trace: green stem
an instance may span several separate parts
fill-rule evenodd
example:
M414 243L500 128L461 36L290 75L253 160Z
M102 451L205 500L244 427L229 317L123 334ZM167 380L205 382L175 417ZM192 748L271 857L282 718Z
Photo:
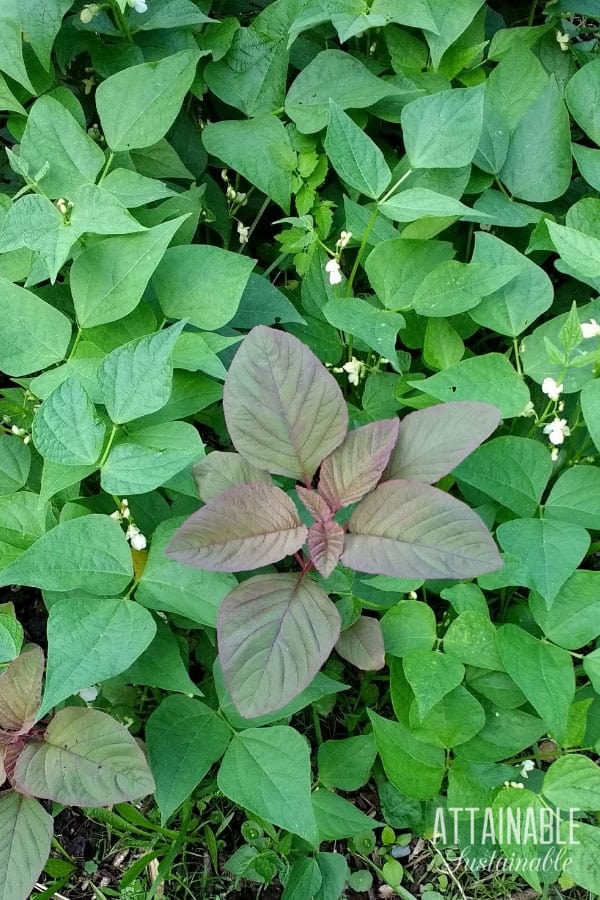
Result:
M386 202L395 192L400 185L412 174L412 169L409 168L405 174L398 179L392 186L377 202L379 204Z
M114 159L114 152L110 151L107 158L98 180L98 186L102 183L109 171L111 166Z
M378 209L375 205L367 224L348 279L345 292L346 297L350 297L352 294L354 280L372 230L378 215Z
M115 14L116 22L124 37L131 43L133 43L132 35L126 18L119 6L118 2L113 3L113 9Z
M79 327L75 339L68 356L67 361L71 360L74 355L77 348L80 342L82 335L82 331Z
M313 722L317 744L320 746L323 742L323 740L319 717L317 711L313 704L312 710Z
M537 0L533 0L529 12L527 24L530 28L533 24L534 19L537 6Z
M504 196L508 200L512 202L512 198L498 177L495 177L495 183L499 190Z
M98 468L101 468L103 466L107 459L115 439L119 426L113 424L106 446L100 460L98 464Z
M513 346L515 357L515 361L517 372L521 377L523 373L521 363L519 349L518 344L518 340L515 336L513 339Z

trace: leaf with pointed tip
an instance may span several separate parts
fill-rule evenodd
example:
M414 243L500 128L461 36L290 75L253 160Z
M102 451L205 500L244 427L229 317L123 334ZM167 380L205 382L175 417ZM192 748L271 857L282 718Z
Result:
M307 532L292 501L282 490L274 485L259 482L238 485L220 494L186 520L173 537L166 551L169 557L183 563L212 571L234 572L248 570L273 563L298 550L304 542Z
M39 453L47 460L64 465L92 465L96 463L101 453L107 427L98 420L94 406L86 390L78 377L73 375L61 383L41 405L35 413L32 426L33 441Z
M155 785L143 753L135 739L125 727L108 715L96 709L73 707L66 707L58 712L47 727L43 740L29 743L17 759L11 780L15 788L23 793L57 801L65 805L94 806L106 806L143 797L154 791Z
M0 677L0 730L5 732L26 733L33 725L40 705L44 660L43 651L36 645L23 653L9 664Z
M235 486L250 482L259 482L272 483L271 477L268 472L258 469L245 460L238 453L214 451L193 466L193 472L199 495L205 503L227 490Z
M251 330L238 351L229 370L224 388L223 405L226 423L232 440L239 453L252 464L276 474L285 475L309 483L322 460L340 444L347 432L348 414L342 393L337 383L311 351L292 335L262 326L258 326Z
M371 671L381 669L385 663L385 650L383 636L379 620L370 616L360 616L355 623L341 633L335 648L338 654L344 659L361 670Z
M315 520L327 521L333 517L333 513L330 507L324 498L314 490L310 490L297 484L296 491L298 497L308 512L312 515Z
M31 893L49 856L53 831L53 819L34 798L22 796L14 791L7 791L0 795L0 900L23 900L36 895Z
M308 531L307 542L310 558L318 571L324 578L328 578L335 568L342 554L344 539L344 529L331 518L324 521L320 520L313 523Z
M242 583L227 595L220 606L217 630L220 661L227 686L237 709L246 719L280 709L307 687L329 655L339 635L341 617L325 592L309 578L290 574L268 574L255 576Z
M334 510L351 504L357 501L376 486L387 464L398 436L399 422L397 418L376 421L349 432L341 445L321 463L318 490Z
M408 481L394 480L380 485L360 503L351 517L342 558L343 564L358 571L404 578L460 579L495 570L502 566L502 560L492 538L481 519L463 503L431 486Z
M398 438L390 459L386 473L386 479L400 479L432 484L450 472L495 430L500 421L500 411L491 404L466 401L440 404L410 413L401 421Z
M445 696L462 682L465 672L464 665L454 658L433 650L416 648L407 650L402 660L405 676L414 693L420 719L422 720L433 707Z

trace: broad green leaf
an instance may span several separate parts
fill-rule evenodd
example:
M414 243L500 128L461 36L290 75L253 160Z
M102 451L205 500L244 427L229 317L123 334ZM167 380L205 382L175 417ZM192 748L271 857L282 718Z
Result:
M465 671L464 666L455 658L436 651L425 649L410 649L404 654L402 662L406 678L414 693L420 720L447 694L462 682Z
M344 659L361 670L372 671L383 668L385 664L385 652L383 636L379 620L370 616L360 616L352 625L341 633L335 645L336 652Z
M96 103L103 131L111 151L121 151L148 147L156 143L168 130L175 119L195 75L196 67L200 53L195 50L184 50L171 56L121 70L101 83L96 92Z
M528 575L529 585L543 596L547 606L551 607L562 586L582 560L587 552L590 541L588 533L578 525L543 519L525 518L503 523L497 530L497 537L502 549L518 559L523 564Z
M479 324L492 331L512 337L516 337L528 328L530 324L551 306L553 301L553 285L548 276L542 269L520 253L513 247L490 234L480 232L476 235L473 262L487 266L490 271L514 268L515 275L486 296L481 302L469 311L470 317Z
M0 794L0 900L26 900L32 896L32 892L50 853L53 830L53 819L38 801L31 797L22 796L14 790Z
M102 188L110 193L127 208L135 208L168 197L175 196L175 192L162 182L156 179L148 178L136 172L123 168L118 168L110 172L102 181Z
M16 618L12 615L0 613L0 664L4 665L15 659L20 654L24 639L24 630ZM2 784L1 777L0 784Z
M490 86L490 77L486 84L486 94L483 107L483 122L478 146L473 159L474 164L484 171L497 176L506 160L510 136L510 127L505 111L504 97L500 102L494 99Z
M456 613L459 615L464 612L475 612L483 616L489 620L489 612L487 600L481 588L477 585L472 583L460 583L444 589L440 592L440 596L451 604Z
M171 696L165 698L149 718L146 727L146 738L149 762L156 782L156 800L161 812L161 819L164 824L202 780L212 766L225 752L231 736L229 728L210 708L200 701L182 696Z
M31 462L31 450L21 439L14 435L0 434L0 496L13 494L26 484L29 475Z
M88 328L123 318L135 309L152 275L174 235L185 218L181 217L156 226L138 234L114 237L95 243L78 256L71 267L70 280L76 314L81 327Z
M312 799L318 834L320 842L338 840L359 835L382 823L369 817L350 802L332 791L321 788L317 788L312 795Z
M287 475L309 484L321 461L341 443L347 431L347 409L338 384L308 348L295 338L282 332L260 326L252 330L241 345L229 370L224 389L223 402L226 423L235 448L249 462L274 474Z
M242 336L225 337L211 332L189 332L182 333L178 340L172 356L173 368L180 368L195 372L199 371L222 381L226 378L226 368L217 354L242 340Z
M19 0L4 0L0 7L0 58L2 71L33 94L36 93L30 79L24 62L21 18L19 10Z
M571 657L567 651L537 639L516 625L508 624L500 627L497 632L498 647L503 664L507 672L516 683L545 723L552 737L560 743L566 732L568 711L573 700L575 691L575 678Z
M574 883L589 891L592 896L600 894L600 828L588 824L584 822L577 822L573 834L574 840L569 842L568 851L568 857L564 864L564 872L567 877L573 879ZM563 841L568 842L570 828L568 822L563 822L561 829Z
M2 111L15 112L25 115L26 111L10 90L3 76L0 73L0 108Z
M327 515L323 518L319 517L308 529L306 543L310 559L319 573L324 578L328 578L333 572L338 563L342 553L344 540L344 530L340 524L331 518L331 512L327 508ZM299 485L297 490L303 490Z
M314 895L314 900L338 900L350 875L349 868L345 858L342 854L334 852L322 852L317 854L315 858L320 870L323 882L321 888Z
M293 728L286 726L274 726L266 728L250 728L234 736L223 758L218 775L218 785L223 794L238 805L276 825L302 837L314 845L317 839L316 824L311 799L309 746L303 737Z
M96 465L82 466L63 465L45 460L43 465L40 492L40 500L45 501L50 499L62 490L77 484L95 471Z
M526 839L523 832L519 833L519 829L512 830L506 826L512 813L513 821L526 821L526 817L530 817L530 821L537 823L544 821L542 817L545 807L538 795L521 784L515 787L510 784L504 785L496 795L492 804L498 842L505 857L511 861L509 869L515 871L520 870L522 876L537 892L542 890L540 872L544 873L544 880L549 879L550 875L548 863L552 866L550 856L544 869L539 868L548 852L544 839L538 832L533 839Z
M517 276L520 272L516 265L501 265L493 267L480 262L462 263L455 260L447 260L425 275L414 296L412 307L418 314L433 317L442 317L455 315L477 306L483 298L497 291Z
M27 36L27 41L44 68L49 72L51 67L51 50L60 28L63 17L72 5L71 0L19 0L19 13L23 30Z
M172 28L185 28L215 21L207 17L191 0L164 0L159 7L150 7L141 19L136 21L141 31Z
M14 770L13 782L18 790L67 805L92 806L105 806L141 798L151 793L155 787L153 779L141 749L126 727L101 711L89 708L67 707L58 712L47 727L42 741L29 743L17 759Z
M47 532L10 565L0 572L0 585L15 584L25 584L45 590L67 591L81 589L99 596L116 595L125 589L133 574L130 550L123 531L117 523L107 515L93 514L61 523Z
M503 667L497 647L495 626L490 622L489 616L482 613L470 610L464 610L450 624L444 636L444 651L446 655L466 664L482 668L502 671Z
M185 322L180 322L163 330L127 343L108 354L98 369L97 378L108 413L113 423L120 424L137 419L161 409L170 398L172 386L172 368L170 357L176 341L184 326Z
M96 463L102 451L106 430L105 425L98 420L94 406L77 376L73 376L62 383L41 405L35 413L32 430L34 443L38 451L45 459L65 465L88 466Z
M425 22L422 26L425 30L425 37L430 49L432 63L434 70L438 68L443 55L470 25L473 19L483 4L485 0L428 0L427 5L430 16L435 24L435 29L429 29Z
M405 319L400 314L377 308L367 301L359 298L340 298L330 299L323 308L323 315L332 326L360 338L379 355L389 360L394 369L399 372L403 371L400 357L396 350L397 332L405 326Z
M439 168L457 168L467 165L472 161L479 144L483 123L484 95L483 84L470 88L462 88L426 95L404 106L401 115L402 133L410 166L414 169Z
M411 308L416 293L423 279L423 271L433 271L438 265L452 258L455 250L450 243L435 240L425 241L398 238L379 241L366 259L365 268L370 282L380 301L386 308L399 310Z
M482 704L486 712L486 722L483 728L469 741L458 746L455 752L458 757L478 763L490 761L495 762L509 758L532 746L547 730L547 726L537 717L518 709L507 709L484 701Z
M473 205L474 211L484 214L488 217L490 225L512 228L519 228L537 224L542 218L543 214L541 210L509 198L499 191L489 187L477 200Z
M465 505L435 488L409 481L393 480L381 484L359 504L352 515L342 557L342 564L361 571L407 578L463 578L500 568L501 559L493 541L480 518Z
M216 330L229 322L235 314L254 265L253 261L243 256L209 245L190 244L173 247L167 250L152 277L152 283L165 317L178 319L187 318L189 323L205 330Z
M593 380L585 384L581 393L581 407L586 426L594 443L599 450L600 448L600 380Z
M219 610L218 627L219 656L227 686L237 708L246 719L280 709L307 687L329 655L339 635L340 617L334 605L325 592L309 578L301 579L295 574L269 574L255 576L243 582L224 598Z
M449 692L422 717L416 715L417 701L411 707L409 718L411 728L416 737L441 747L450 748L465 743L475 736L485 725L485 712L482 706L464 686L460 685Z
M161 523L153 534L147 559L135 596L137 601L147 608L176 613L198 623L207 625L212 628L216 627L218 606L224 596L236 586L237 582L233 575L225 573L215 573L182 564L168 558L164 551L181 520L177 519Z
M523 706L526 702L525 696L510 677L504 671L482 670L470 673L467 682L469 689L503 709L513 710Z
M494 431L500 420L499 410L490 404L457 401L433 406L410 413L402 419L396 444L392 452L386 472L386 479L399 479L433 484L453 469Z
M260 482L271 483L272 479L268 473L253 466L236 453L214 451L194 465L194 475L198 488L198 492L201 498L205 503L232 487L249 482Z
M600 150L573 143L571 148L575 162L580 173L587 183L597 191L600 191Z
M63 313L31 292L0 278L0 370L12 376L20 376L30 374L53 365L63 360L71 337L71 323Z
M387 776L394 786L405 795L420 800L427 800L436 796L440 788L445 771L444 752L442 748L417 739L408 728L399 722L388 721L369 709L369 715L378 752Z
M257 274L252 273L247 283L236 313L230 325L234 328L250 329L256 325L270 325L276 323L284 323L295 322L301 324L307 324L288 298L265 278Z
M578 274L588 278L598 278L600 274L600 239L571 227L563 226L547 219L546 223L552 242L564 263Z
M306 900L306 898L314 898L317 891L321 888L323 880L322 875L316 860L309 857L304 857L297 860L292 866L282 896L282 900Z
M529 391L523 380L504 356L497 353L490 353L463 360L454 366L425 379L408 383L423 392L441 401L456 400L480 401L497 406L500 410L503 418L509 418L521 415L529 401Z
M32 176L41 170L44 165L48 163L48 170L41 180L41 186L45 194L52 199L61 197L73 200L76 189L95 180L104 163L104 154L100 148L79 125L71 114L61 103L49 96L44 96L37 99L30 110L20 149L20 159L27 165Z
M318 747L318 760L319 780L325 787L339 789L346 791L355 791L364 786L369 779L370 775L377 753L372 734L363 734L339 740L327 740Z
M564 471L555 483L545 504L545 513L548 518L571 522L595 530L600 530L600 470L592 466L584 466L578 465Z
M185 564L213 571L232 572L248 570L276 562L300 549L307 536L307 530L300 520L293 501L279 488L272 484L257 482L237 485L209 501L195 513L178 529L167 550L169 557Z
M382 152L377 146L334 101L330 101L330 117L324 144L324 148L331 164L342 181L366 196L375 199L381 196L390 183L391 173Z
M524 114L511 134L507 157L499 176L512 194L523 200L541 203L556 199L566 191L571 179L572 166L569 116L555 79L551 76L545 88Z
M323 462L320 468L318 488L320 495L325 498L332 510L354 503L375 487L385 469L398 436L399 420L395 418L375 422L350 431L342 443Z
M570 113L581 128L596 144L600 146L600 89L599 85L600 73L600 60L592 59L572 75L567 85L565 97Z
M285 212L289 214L292 185L292 174L297 164L296 154L293 150L285 127L276 116L269 115L243 121L223 121L207 126L202 133L203 144L208 152L239 173L281 207Z
M323 50L305 66L290 87L285 100L285 110L300 132L307 134L318 132L327 125L329 118L329 103L331 99L343 110L350 108L355 109L369 107L385 97L398 93L398 88L376 77L360 61L349 54L337 49Z
M128 668L150 643L157 629L151 614L136 603L118 598L95 598L89 601L66 598L52 604L48 621L48 655L45 688L38 719L42 718L55 706L83 688L112 678Z
M436 623L435 616L430 606L422 602L406 600L399 602L385 613L381 620L381 624L386 652L394 656L401 657L410 649L432 649L436 638Z
M38 646L32 646L9 664L0 675L0 729L5 732L27 733L35 722L40 703L44 665L43 651Z
M203 695L188 675L188 661L182 654L182 648L177 637L166 623L159 617L155 617L156 632L150 643L130 666L117 677L117 682L138 685L144 685L189 695Z
M586 655L583 661L583 668L591 683L594 689L598 693L600 693L600 648Z
M443 217L468 218L473 215L479 220L478 214L474 213L470 208L454 198L426 188L416 187L403 190L377 205L383 215L397 222L413 222L426 217Z
M552 463L546 448L537 441L520 437L504 436L496 438L480 447L457 467L455 474L458 480L475 488L522 517L535 516L543 492L552 473Z
M131 433L123 440L114 444L101 470L101 483L104 490L108 493L120 495L147 493L158 488L175 475L197 460L203 454L203 446L195 426L185 422L170 422L147 427Z
M576 807L585 810L597 810L600 806L600 768L590 759L582 755L571 754L558 759L550 766L545 775L542 786L542 793L553 804L559 807L568 808Z
M530 595L529 606L535 620L549 640L569 650L575 650L590 643L600 635L600 572L581 570L576 570L563 585L551 607L547 609L543 598L536 594Z

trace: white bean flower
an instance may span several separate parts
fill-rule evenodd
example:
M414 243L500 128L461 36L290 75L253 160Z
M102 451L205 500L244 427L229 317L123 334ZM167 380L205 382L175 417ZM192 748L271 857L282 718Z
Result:
M529 773L535 769L535 764L533 760L523 760L520 770L520 776L526 779L529 777Z
M590 319L590 321L580 324L582 335L586 339L594 338L600 336L600 326L595 319Z
M563 445L566 436L567 438L570 434L570 428L568 427L566 419L561 419L556 416L553 421L544 426L543 433L547 435L550 443L556 446Z
M329 281L331 285L336 285L342 282L343 278L340 266L338 260L332 257L325 265L325 269L329 277Z
M343 370L348 374L348 379L349 383L357 386L363 374L365 368L364 364L353 356L350 361L346 363L342 366Z
M563 389L563 384L558 384L552 377L545 377L541 386L541 391L553 401L558 401Z
M127 0L128 6L134 9L138 13L146 13L148 8L146 0Z

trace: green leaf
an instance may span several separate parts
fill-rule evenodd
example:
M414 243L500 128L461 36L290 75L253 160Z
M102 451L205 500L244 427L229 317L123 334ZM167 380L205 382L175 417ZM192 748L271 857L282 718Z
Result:
M600 274L600 239L571 227L560 225L550 220L545 220L551 240L564 263L578 274L588 278L598 278Z
M163 825L203 779L211 767L225 752L231 736L229 728L208 706L197 700L181 696L165 697L149 718L146 727L146 737L149 761L156 783L156 800L161 812L161 820Z
M445 770L443 749L418 739L402 723L387 720L372 711L368 710L379 755L387 776L395 787L404 794L419 800L427 800L436 796L440 788Z
M403 190L393 196L389 199L379 203L378 208L381 213L394 221L403 222L413 222L426 217L468 218L474 216L479 220L479 216L457 199L426 188L416 187Z
M589 679L596 693L600 693L600 648L586 655L583 661L583 668Z
M429 46L433 68L437 70L443 55L470 25L477 12L484 5L484 0L428 0L427 5L430 16L435 24L435 29L429 29L427 24L423 23L422 27L425 29L425 37Z
M99 596L116 595L125 589L133 574L130 550L123 532L118 524L107 515L94 514L61 523L47 532L29 548L13 563L0 572L0 585L15 584L25 584L45 590L67 591L81 589Z
M22 115L26 115L26 111L10 90L3 76L0 73L0 109L3 111L12 112L16 112Z
M118 676L117 681L123 683L148 686L190 695L203 695L188 675L188 660L182 656L182 648L178 638L164 621L159 617L155 617L156 632L150 643L129 667Z
M589 59L570 79L566 88L565 97L570 113L581 128L596 144L600 144L600 90L599 86L600 66L600 59Z
M415 736L437 746L448 748L455 747L468 741L485 726L485 713L482 706L464 686L460 685L449 692L422 718L412 711L417 709L416 701L411 707L409 715L409 722Z
M564 471L554 485L545 505L545 513L548 518L571 522L595 530L600 530L600 470L592 466L575 466Z
M206 330L215 330L230 322L236 312L255 262L239 254L208 245L191 244L173 247L167 250L152 277L152 283L165 317L177 319L187 318L190 324Z
M22 27L18 0L4 0L0 8L0 56L2 71L28 90L32 94L36 93L28 75L23 56Z
M474 262L467 264L452 260L443 262L425 275L414 295L412 307L420 315L440 317L452 316L477 306L483 298L496 292L515 278L519 271L516 265L499 265L492 267L484 263Z
M394 656L401 657L408 651L412 649L419 649L432 650L436 637L436 625L435 616L431 608L426 603L406 600L398 603L385 613L381 620L381 624L386 652Z
M183 50L165 58L124 69L106 79L96 90L96 103L103 131L111 151L123 151L135 148L144 148L154 144L166 133L177 116L184 98L193 80L200 53L196 50Z
M592 760L582 755L571 754L558 759L550 766L545 775L542 786L542 794L554 805L565 808L571 808L575 807L585 810L596 810L600 808L600 769Z
M461 683L465 674L464 666L457 660L438 651L422 649L411 649L406 651L403 657L403 667L406 678L413 690L420 718L421 719L448 693Z
M15 764L13 780L17 790L68 805L91 806L106 806L143 797L151 793L155 787L153 779L141 749L127 728L103 712L90 708L67 707L58 712L47 727L43 740L29 743L19 756Z
M547 862L545 869L538 868L547 853L544 839L537 836L534 840L523 839L522 835L501 824L508 822L512 813L513 821L525 821L521 817L530 816L530 821L538 823L543 821L542 817L545 806L536 793L523 786L514 787L509 784L501 788L494 798L492 805L499 843L506 859L515 860L514 871L520 869L523 878L537 891L541 891L540 872L544 872L545 880L550 876Z
M296 154L292 149L287 131L277 116L270 115L244 121L223 121L207 126L202 133L203 144L208 152L239 173L281 207L285 212L289 214L292 185L292 173L297 165Z
M297 860L292 866L282 896L282 900L307 900L307 898L314 898L321 887L323 880L322 875L316 860L309 857L305 857Z
M32 429L33 439L37 450L45 459L64 465L88 466L96 463L102 451L106 430L105 425L98 420L94 406L77 376L72 376L63 382L41 405L35 413Z
M12 494L24 486L28 478L31 464L31 450L23 441L14 435L0 434L0 495L7 495Z
M574 159L578 169L581 175L588 184L597 191L600 190L600 150L573 143L571 147Z
M595 571L576 570L567 580L561 588L552 606L548 610L542 597L536 594L530 596L529 605L535 620L547 638L562 647L573 650L584 647L600 635L600 573Z
M330 103L330 118L324 143L324 147L330 162L342 181L366 196L376 200L390 184L391 172L380 149L332 99Z
M0 663L4 665L15 659L19 654L23 645L24 635L23 628L14 616L6 614L0 613Z
M387 359L398 373L403 371L399 355L396 350L397 332L405 326L405 319L400 314L379 309L367 301L359 298L339 298L330 299L323 308L323 313L328 322L334 327L358 337L377 353Z
M385 97L398 93L397 88L372 74L358 59L340 50L333 49L320 52L302 70L292 84L286 96L285 105L286 113L295 123L300 132L307 134L319 131L327 125L329 118L329 104L332 99L342 110L350 108L355 109L369 107Z
M334 605L325 592L310 579L299 580L295 574L268 574L255 576L241 583L221 603L218 622L219 657L228 689L239 712L247 719L280 709L308 686L329 655L339 635L340 617Z
M547 727L540 719L518 709L507 709L485 702L483 704L486 711L486 723L480 732L472 739L456 748L456 756L479 763L487 761L494 762L506 759L530 747L546 732Z
M299 314L294 306L287 297L266 279L258 274L251 274L246 286L236 313L230 324L233 328L249 329L260 324L268 325L276 323L284 323L295 322L301 324L306 324L305 320Z
M441 168L458 168L470 164L479 145L483 122L484 86L480 85L471 88L455 89L426 95L404 106L401 115L402 133L410 166L414 169Z
M345 857L341 854L334 852L322 852L317 854L315 858L320 870L322 877L322 884L321 889L314 894L314 900L338 900L342 892L350 873Z
M548 451L537 441L526 438L506 436L493 439L477 449L454 470L458 480L475 488L503 505L520 516L527 517L535 514L545 488L552 473L552 464Z
M95 471L96 465L86 466L81 466L63 465L46 460L43 467L40 491L40 500L45 501L50 499L63 489L79 484L82 480Z
M480 401L495 405L500 409L504 419L521 415L529 400L529 392L523 380L504 356L497 353L489 353L462 361L446 370L422 380L410 382L411 386L441 401L458 400Z
M593 380L586 383L581 392L581 407L586 426L596 447L600 450L600 380Z
M71 323L63 313L31 292L0 278L0 370L12 376L27 375L53 365L63 360L71 337Z
M503 523L497 530L497 537L502 549L514 556L524 565L530 581L529 585L539 592L544 598L548 607L552 605L561 587L583 559L588 549L590 541L588 533L581 527L570 523L528 518Z
M70 282L78 323L85 329L123 318L136 308L149 281L174 235L186 217L180 217L156 226L138 234L111 237L93 244L79 255L71 267Z
M50 853L53 830L53 819L34 797L25 797L14 791L8 791L0 795L0 900L28 900Z
M149 426L131 433L123 440L114 444L101 470L101 485L107 493L121 495L147 493L158 488L175 475L197 460L203 454L203 446L195 426L185 422L170 422L163 424Z
M488 615L472 610L464 610L450 624L444 637L444 651L447 656L455 658L465 664L482 668L503 671L503 666L497 647L495 626L491 623Z
M560 743L566 732L568 712L575 694L575 679L571 657L567 651L537 639L516 625L507 624L500 627L497 632L498 647L503 664L507 672L516 683L545 723L552 737Z
M29 168L30 174L35 175L47 163L48 170L41 180L41 186L45 194L52 199L63 197L74 201L74 192L81 186L94 182L104 163L104 154L100 148L79 125L71 114L61 103L49 96L44 96L35 101L30 110L20 149L20 158Z
M380 823L369 817L350 802L337 794L322 788L317 788L312 795L312 799L320 842L338 840L363 834Z
M133 171L123 168L117 168L110 172L102 181L102 188L110 193L128 209L142 206L167 197L175 196L176 192L159 180L148 178Z
M366 259L365 268L370 282L380 301L386 308L400 310L410 308L423 278L423 271L432 272L438 265L452 258L455 250L450 243L435 240L425 241L398 238L379 241Z
M49 72L51 68L51 50L59 31L63 17L72 5L71 0L19 0L19 11L23 30L27 36L27 40L44 68Z
M377 753L372 734L364 734L340 740L327 740L318 747L318 760L319 780L325 787L340 789L346 791L354 791L364 786L369 779L372 767Z
M136 23L141 31L172 28L186 28L215 21L206 16L191 0L163 0L163 3L157 8L151 6L141 19L136 19Z
M108 354L98 369L97 378L108 413L113 423L119 424L140 418L161 409L167 402L171 394L173 372L170 357L178 337L186 323L180 322L163 330L127 343Z
M298 835L314 845L317 840L316 823L312 805L310 779L310 756L307 741L294 729L287 726L272 726L265 728L249 728L233 737L222 761L218 775L218 785L223 794L238 805L276 825Z
M568 852L568 858L564 864L564 872L566 876L572 879L574 883L589 891L592 895L600 893L600 828L579 821L573 833L574 841L569 843ZM569 834L569 825L563 821L561 838L566 841Z

